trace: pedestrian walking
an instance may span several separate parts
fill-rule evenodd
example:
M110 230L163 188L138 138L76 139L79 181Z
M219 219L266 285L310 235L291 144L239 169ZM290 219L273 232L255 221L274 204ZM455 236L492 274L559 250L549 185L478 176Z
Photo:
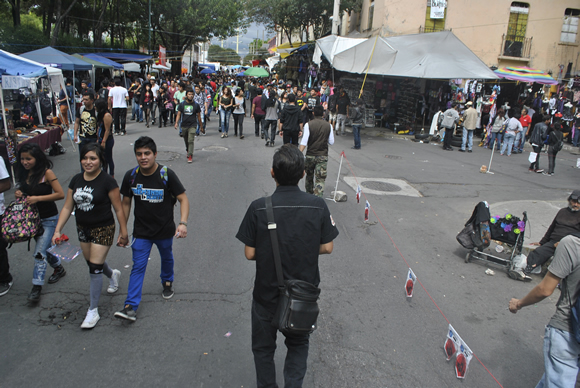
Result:
M345 123L349 113L349 109L351 104L350 99L346 93L344 87L340 86L338 96L336 101L337 123L336 132L337 136L340 133L343 137L345 134Z
M165 87L161 87L159 90L159 94L157 100L158 107L159 111L159 121L158 128L164 127L166 127L168 119L168 111L173 108L172 103L168 95ZM169 107L168 104L171 104Z
M526 136L530 128L531 123L532 119L528 114L528 109L524 107L521 112L520 122L522 126L523 131L516 133L516 139L514 144L515 150L514 152L523 153L524 145L526 140Z
M505 115L505 111L501 107L497 112L496 116L492 119L492 123L491 134L488 144L489 148L491 148L495 145L497 151L500 151L503 137L502 129L503 125L506 120Z
M464 121L463 122L463 129L462 146L458 151L465 152L467 147L467 152L472 152L473 136L477 123L478 114L477 109L473 108L473 104L470 100L466 104L467 110L463 114Z
M279 104L277 94L273 89L269 88L270 92L268 97L263 96L261 101L262 109L265 113L264 118L264 136L266 141L265 146L269 146L274 147L275 143L276 134L278 129L278 114Z
M243 125L244 119L246 115L246 104L244 95L245 91L241 88L238 90L234 100L234 109L233 113L234 123L234 131L235 136L239 136L240 139L244 139L243 130Z
M163 288L162 295L163 299L170 299L174 294L173 284L174 276L173 238L187 238L187 222L189 214L189 203L184 188L176 174L171 169L156 163L157 147L153 139L143 136L134 142L134 150L138 166L126 173L121 186L122 202L126 217L128 219L133 198L135 202L132 249L133 263L129 282L127 299L122 310L115 313L114 317L135 321L142 294L143 283L146 269L153 245L157 246L161 259L161 281ZM173 208L177 200L180 204L180 222L176 229ZM193 90L188 91L193 101Z
M179 104L175 125L175 129L181 128L181 132L180 134L183 138L185 143L187 155L187 162L192 164L194 149L195 133L197 126L201 124L201 109L197 103L193 99L194 92L191 90L187 90L186 99Z
M296 104L296 94L291 94L288 98L288 102L281 114L279 127L280 127L279 133L283 140L283 144L291 143L298 146L298 139L302 134L303 127L301 110Z
M102 169L114 178L114 173L115 165L113 159L114 138L111 131L113 119L108 110L108 105L106 100L100 99L95 102L95 106L97 111L97 123L98 143L104 151L104 157L106 162Z
M98 138L97 130L96 109L94 105L94 93L90 92L85 92L82 97L83 105L77 110L74 131L74 139L75 143L78 143L79 153L86 144L97 142ZM81 164L81 172L82 170L82 162Z
M219 109L221 122L222 138L228 138L229 125L230 117L232 112L232 108L234 104L234 99L230 88L226 86L223 88L223 92L219 99Z
M207 101L207 96L204 89L201 88L200 85L195 85L194 101L197 103L200 108L201 120L201 124L198 124L196 131L196 135L205 135L206 133L205 118L207 114L208 110Z
M294 279L306 281L318 287L320 280L318 261L321 254L330 254L333 250L333 241L339 234L324 199L302 192L297 185L304 175L304 157L295 145L286 144L275 151L270 173L276 183L276 189L271 198L281 260L282 273L283 279ZM244 250L246 258L256 262L256 270L251 311L252 349L256 371L258 387L277 387L274 357L276 348L277 329L271 325L279 302L279 291L272 245L266 208L266 198L260 198L251 203L235 237L245 244ZM283 373L285 387L301 387L306 373L310 334L294 334L284 333L287 350ZM293 104L295 96L291 94Z
M118 77L115 80L115 86L109 92L109 96L110 104L112 104L112 108L114 124L114 133L124 135L126 134L127 103L129 98L129 95L127 89L121 85L121 81Z
M149 127L150 117L151 113L151 109L154 104L154 99L150 84L145 84L145 90L141 96L140 107L141 111L145 113L145 119L146 127Z
M443 114L442 122L441 123L441 127L445 128L445 132L443 149L445 150L452 151L453 149L451 146L452 140L456 125L459 121L459 115L457 111L457 106L455 102L451 102L451 108L447 109Z
M48 263L54 269L54 273L49 277L48 284L54 284L67 274L58 257L47 255L46 251L51 245L51 241L58 219L58 210L55 202L64 198L64 192L53 170L53 164L37 144L23 144L18 153L16 170L18 187L15 193L15 198L25 198L27 203L36 206L38 210L43 231L41 235L34 236L36 243L33 254L34 266L32 281L33 287L28 296L29 301L35 303L39 301Z
M151 75L150 82L151 91L153 95L153 99L151 107L151 125L155 125L156 118L157 104L157 98L159 93L159 89L160 87L157 83L156 79L153 75L152 77Z
M360 150L361 148L361 139L360 134L362 126L364 125L366 112L365 111L365 104L363 99L358 98L353 105L349 110L349 117L352 121L352 127L353 131L354 145L351 149Z
M319 197L323 197L325 186L325 180L327 176L328 152L328 146L334 144L334 135L332 125L322 118L324 111L322 105L318 105L313 108L314 119L309 121L304 127L304 131L299 148L302 153L306 148L305 165L305 175L306 173L305 188L306 192L315 195Z
M579 368L580 346L575 336L572 307L580 295L580 234L576 233L562 238L555 251L553 260L548 268L548 272L539 284L535 287L522 299L512 298L509 303L509 310L514 314L524 307L536 304L552 295L559 284L561 290L556 306L556 311L545 328L543 351L545 372L536 387L552 387L575 388Z
M129 92L133 91L132 114L131 120L135 120L138 122L143 122L143 113L140 108L140 104L141 96L143 89L144 89L139 78L136 77L133 84L130 89Z
M261 136L262 139L264 139L264 128L265 122L264 124L265 112L261 106L263 95L262 97L263 91L259 88L255 88L256 98L255 96L252 101L251 116L255 123L255 137Z
M74 176L69 185L65 203L61 211L51 243L56 244L61 237L61 232L74 209L79 242L85 259L89 267L90 281L90 304L86 317L82 323L80 328L91 329L96 325L100 318L98 311L98 304L102 288L103 274L109 279L108 293L115 293L119 286L120 271L116 269L111 269L105 261L115 236L115 224L111 207L114 208L120 231L116 245L123 246L128 245L127 220L121 204L121 200L117 183L113 178L102 170L106 162L102 148L97 144L88 144L81 149L80 158L84 171Z
M529 172L536 172L541 173L545 170L539 168L539 161L541 152L545 141L547 137L548 130L548 126L552 118L548 115L544 115L544 121L535 125L529 140L532 146L533 150L535 154L535 158L531 163L529 167Z
M562 125L559 123L555 123L552 130L548 135L548 157L549 165L548 172L542 172L546 175L553 176L556 162L556 157L558 153L563 147L563 138Z

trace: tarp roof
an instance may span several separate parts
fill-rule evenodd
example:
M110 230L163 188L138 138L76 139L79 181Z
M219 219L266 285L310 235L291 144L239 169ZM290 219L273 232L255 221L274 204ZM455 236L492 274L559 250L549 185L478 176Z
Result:
M82 54L87 58L89 58L102 64L107 65L108 68L112 67L115 69L119 70L123 70L123 66L120 64L116 62L97 54L89 53L85 54Z
M214 70L216 66L213 64L207 64L202 63L198 64L198 67L210 68Z
M0 75L16 75L26 77L35 77L47 75L47 68L43 65L20 57L14 54L1 50L0 51Z
M134 62L124 63L123 66L124 70L130 72L140 72L141 70L140 65L137 63Z
M137 62L137 63L146 61L152 58L151 56L140 54L116 53L103 52L96 53L94 54L119 62Z
M51 47L47 47L22 54L20 56L40 63L65 70L73 70L77 71L82 70L92 70L93 66L82 60L73 56L60 51Z
M153 67L152 68L156 69L165 70L171 70L171 68L170 67L159 64L155 64L151 66Z
M398 36L378 39L370 68L375 69L374 63L391 54L390 49L397 50L391 66L386 69L384 65L376 72L369 70L369 74L378 74L388 76L436 79L470 78L483 79L498 79L497 75L450 31ZM329 49L330 42L326 41L316 45L330 62L332 66L339 70L351 68L354 59L369 58L376 38L372 37L361 43L351 42L343 41L338 47ZM366 68L361 71L360 67L355 68L350 72L364 73ZM385 45L379 45L380 40L385 41ZM343 48L349 44L354 44L349 48Z
M106 69L110 69L112 67L92 59L84 56L80 54L73 54L71 55L86 62L92 65L96 68Z

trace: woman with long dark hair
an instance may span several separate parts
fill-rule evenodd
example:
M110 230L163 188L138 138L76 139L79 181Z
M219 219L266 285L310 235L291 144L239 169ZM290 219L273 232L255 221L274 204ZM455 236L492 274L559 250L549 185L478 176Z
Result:
M234 108L233 112L235 136L238 136L238 128L239 130L239 138L242 139L244 138L243 131L243 122L246 115L246 107L243 88L242 90L241 88L237 90L236 95L234 99Z
M69 185L66 200L59 217L52 240L53 244L61 237L61 232L74 209L78 236L83 255L89 268L90 278L90 304L86 317L82 323L80 328L91 329L96 325L100 318L98 311L98 304L103 282L102 274L110 278L107 293L115 293L119 286L120 271L111 269L105 261L109 250L113 243L115 232L115 223L111 206L114 208L120 229L117 245L124 246L128 244L127 221L122 207L119 188L115 180L103 171L102 167L105 162L103 149L98 144L90 143L81 148L80 159L84 171L74 176Z
M221 138L228 138L229 122L230 116L232 111L231 109L234 104L232 93L230 87L224 87L223 92L219 99L219 109L221 121L221 125L222 133Z
M151 90L151 86L148 82L145 86L145 91L141 95L140 105L140 109L145 113L145 117L146 127L149 127L149 120L151 111L154 101L154 96Z
M114 178L114 169L115 165L113 159L114 138L111 133L111 129L113 120L112 116L109 112L108 107L108 101L100 99L95 102L95 106L97 111L97 127L98 143L103 149L106 163L102 167L105 172L109 171L109 174Z
M46 250L50 247L52 236L58 220L58 211L55 201L64 198L64 192L55 174L52 170L53 165L38 145L34 144L23 144L18 153L16 174L18 187L14 194L16 198L25 198L26 202L37 207L44 231L42 235L35 236L36 244L33 255L34 260L33 287L27 299L32 302L39 302L47 266L47 261L55 271L48 281L51 285L67 274L59 259L51 255L47 256Z

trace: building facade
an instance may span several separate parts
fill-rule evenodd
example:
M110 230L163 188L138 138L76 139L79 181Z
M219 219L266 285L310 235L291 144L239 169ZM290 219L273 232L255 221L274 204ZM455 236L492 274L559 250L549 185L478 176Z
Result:
M341 20L340 35L344 36L361 37L379 34L384 37L388 36L431 32L445 30L450 30L484 62L490 67L525 66L540 69L551 74L555 78L567 78L571 75L580 75L580 55L578 30L580 15L580 0L529 0L525 2L506 0L489 0L485 1L463 0L408 0L404 1L384 0L363 0L361 13L344 14Z

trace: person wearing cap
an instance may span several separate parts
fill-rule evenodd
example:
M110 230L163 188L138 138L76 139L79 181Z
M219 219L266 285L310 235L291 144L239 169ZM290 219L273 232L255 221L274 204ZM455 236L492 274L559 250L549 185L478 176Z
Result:
M459 151L465 153L467 145L467 152L472 152L473 138L474 131L476 127L477 123L478 114L477 110L473 108L473 104L470 100L466 104L466 110L463 114L464 121L463 124L463 130L462 145Z
M576 233L580 235L580 190L574 190L568 198L568 207L560 209L544 236L539 243L533 243L530 245L539 245L536 249L530 253L527 259L527 265L524 271L527 275L543 264L551 257L553 256L559 241L566 236Z

